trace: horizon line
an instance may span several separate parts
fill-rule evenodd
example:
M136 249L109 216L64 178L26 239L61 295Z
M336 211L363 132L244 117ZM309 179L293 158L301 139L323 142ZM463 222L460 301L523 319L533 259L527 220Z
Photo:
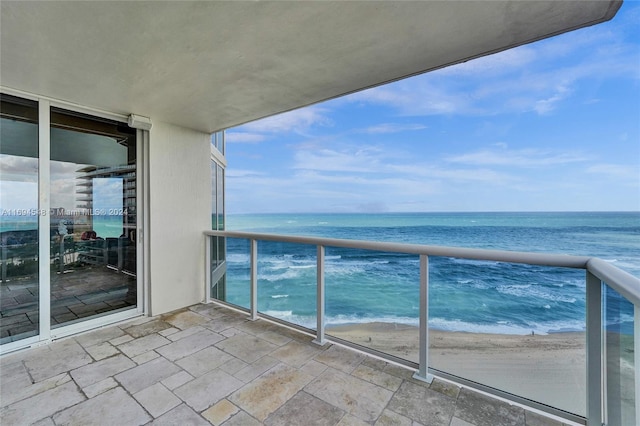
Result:
M640 210L534 210L490 210L482 211L484 210L474 211L470 210L458 211L408 211L386 212L343 212L335 211L331 212L313 211L306 211L258 212L241 212L225 213L225 215L267 215L290 214L445 214L478 213L640 213Z

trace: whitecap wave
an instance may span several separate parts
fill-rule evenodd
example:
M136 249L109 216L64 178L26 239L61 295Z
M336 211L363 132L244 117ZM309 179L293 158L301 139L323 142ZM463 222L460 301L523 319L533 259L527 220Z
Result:
M302 277L302 270L293 269L287 268L283 272L279 273L273 273L263 272L258 274L258 280L263 280L269 282L276 282L282 280L294 280Z
M268 310L263 312L265 315L272 316L278 318L284 319L293 317L293 312L289 310L287 311Z
M441 318L430 318L428 328L445 331L475 333L519 335L527 335L533 333L543 335L559 332L568 332L585 331L585 321L569 321L533 322L525 324L514 324L508 321L501 321L491 324L474 323L460 320L448 320ZM376 323L399 324L419 327L419 318L395 316L368 316L346 315L335 315L325 317L325 326L329 327L334 326ZM289 310L267 310L264 314L308 328L315 329L317 324L316 316L310 315L298 315Z
M573 297L568 296L555 293L550 293L545 291L541 287L530 284L512 284L508 285L500 285L496 287L496 290L501 293L517 297L530 298L538 298L557 302L576 303L577 299Z
M248 254L234 253L228 253L226 256L226 261L229 263L235 263L248 264L250 260L250 256Z
M497 334L507 334L524 335L533 333L543 335L556 332L584 331L585 327L584 321L555 321L538 323L534 322L526 324L514 324L508 321L499 321L493 324L485 324L473 323L460 320L448 320L441 318L433 318L429 320L429 327L445 331Z

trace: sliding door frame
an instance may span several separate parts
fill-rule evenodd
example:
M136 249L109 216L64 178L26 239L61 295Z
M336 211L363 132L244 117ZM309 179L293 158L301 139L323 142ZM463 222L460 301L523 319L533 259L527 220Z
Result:
M124 115L111 113L77 105L0 86L0 93L37 101L39 119L38 126L38 210L45 213L38 215L39 321L38 335L0 345L0 354L6 353L25 348L43 345L57 339L140 316L148 313L149 287L148 277L149 265L149 239L147 230L149 215L148 167L149 131L136 129L136 247L136 275L137 297L136 307L54 328L51 327L51 307L50 228L51 219L50 215L51 175L50 169L51 129L51 107L57 107L99 118L105 118L126 124L128 117Z

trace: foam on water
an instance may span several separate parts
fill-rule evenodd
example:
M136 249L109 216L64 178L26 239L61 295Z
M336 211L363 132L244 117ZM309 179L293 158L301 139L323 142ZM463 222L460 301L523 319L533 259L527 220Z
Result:
M496 288L498 292L518 297L529 298L537 298L547 300L569 303L576 303L577 299L573 297L568 297L561 294L547 292L539 287L528 284L523 285L503 285Z

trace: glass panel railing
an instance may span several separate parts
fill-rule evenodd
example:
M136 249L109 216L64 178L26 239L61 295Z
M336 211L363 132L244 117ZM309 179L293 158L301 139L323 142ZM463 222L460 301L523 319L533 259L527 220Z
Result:
M326 334L413 362L419 362L419 256L407 254L334 247L327 247L325 260L326 312Z
M212 290L212 297L219 295L223 295L224 299L218 299L226 302L246 309L250 309L250 241L246 239L230 238L226 238L227 249L226 254L226 271L223 290L217 288L215 293ZM218 286L222 283L218 282Z
M211 298L224 301L226 298L226 260L226 237L213 236L208 238L210 261L210 284L210 292Z
M259 241L258 246L258 312L310 329L316 329L317 271L317 249L315 245L265 241Z
M635 353L634 340L634 305L607 285L603 285L603 303L604 351L605 357L604 361L606 384L605 388L606 402L606 424L613 426L631 425L636 424L635 362L634 357Z
M429 366L441 371L575 414L584 415L586 410L585 317L585 285L582 271L531 265L431 257L429 292L429 315L430 335Z
M473 387L473 381L483 389L564 417L599 424L601 416L610 425L635 424L638 395L635 374L635 320L639 315L632 303L639 303L636 292L640 285L637 278L596 258L491 251L425 246L424 252L414 246L306 237L271 236L257 243L256 257L252 259L249 233L236 233L236 238L228 237L227 260L223 264L227 277L226 301L251 310L251 263L256 264L257 311L315 330L316 308L324 312L324 330L318 329L317 341L323 343L325 334L417 364L419 377L426 378L425 364L449 378L458 377ZM428 312L421 309L421 293L428 290L429 351L420 345L420 321ZM324 293L324 304L318 302L317 295Z

